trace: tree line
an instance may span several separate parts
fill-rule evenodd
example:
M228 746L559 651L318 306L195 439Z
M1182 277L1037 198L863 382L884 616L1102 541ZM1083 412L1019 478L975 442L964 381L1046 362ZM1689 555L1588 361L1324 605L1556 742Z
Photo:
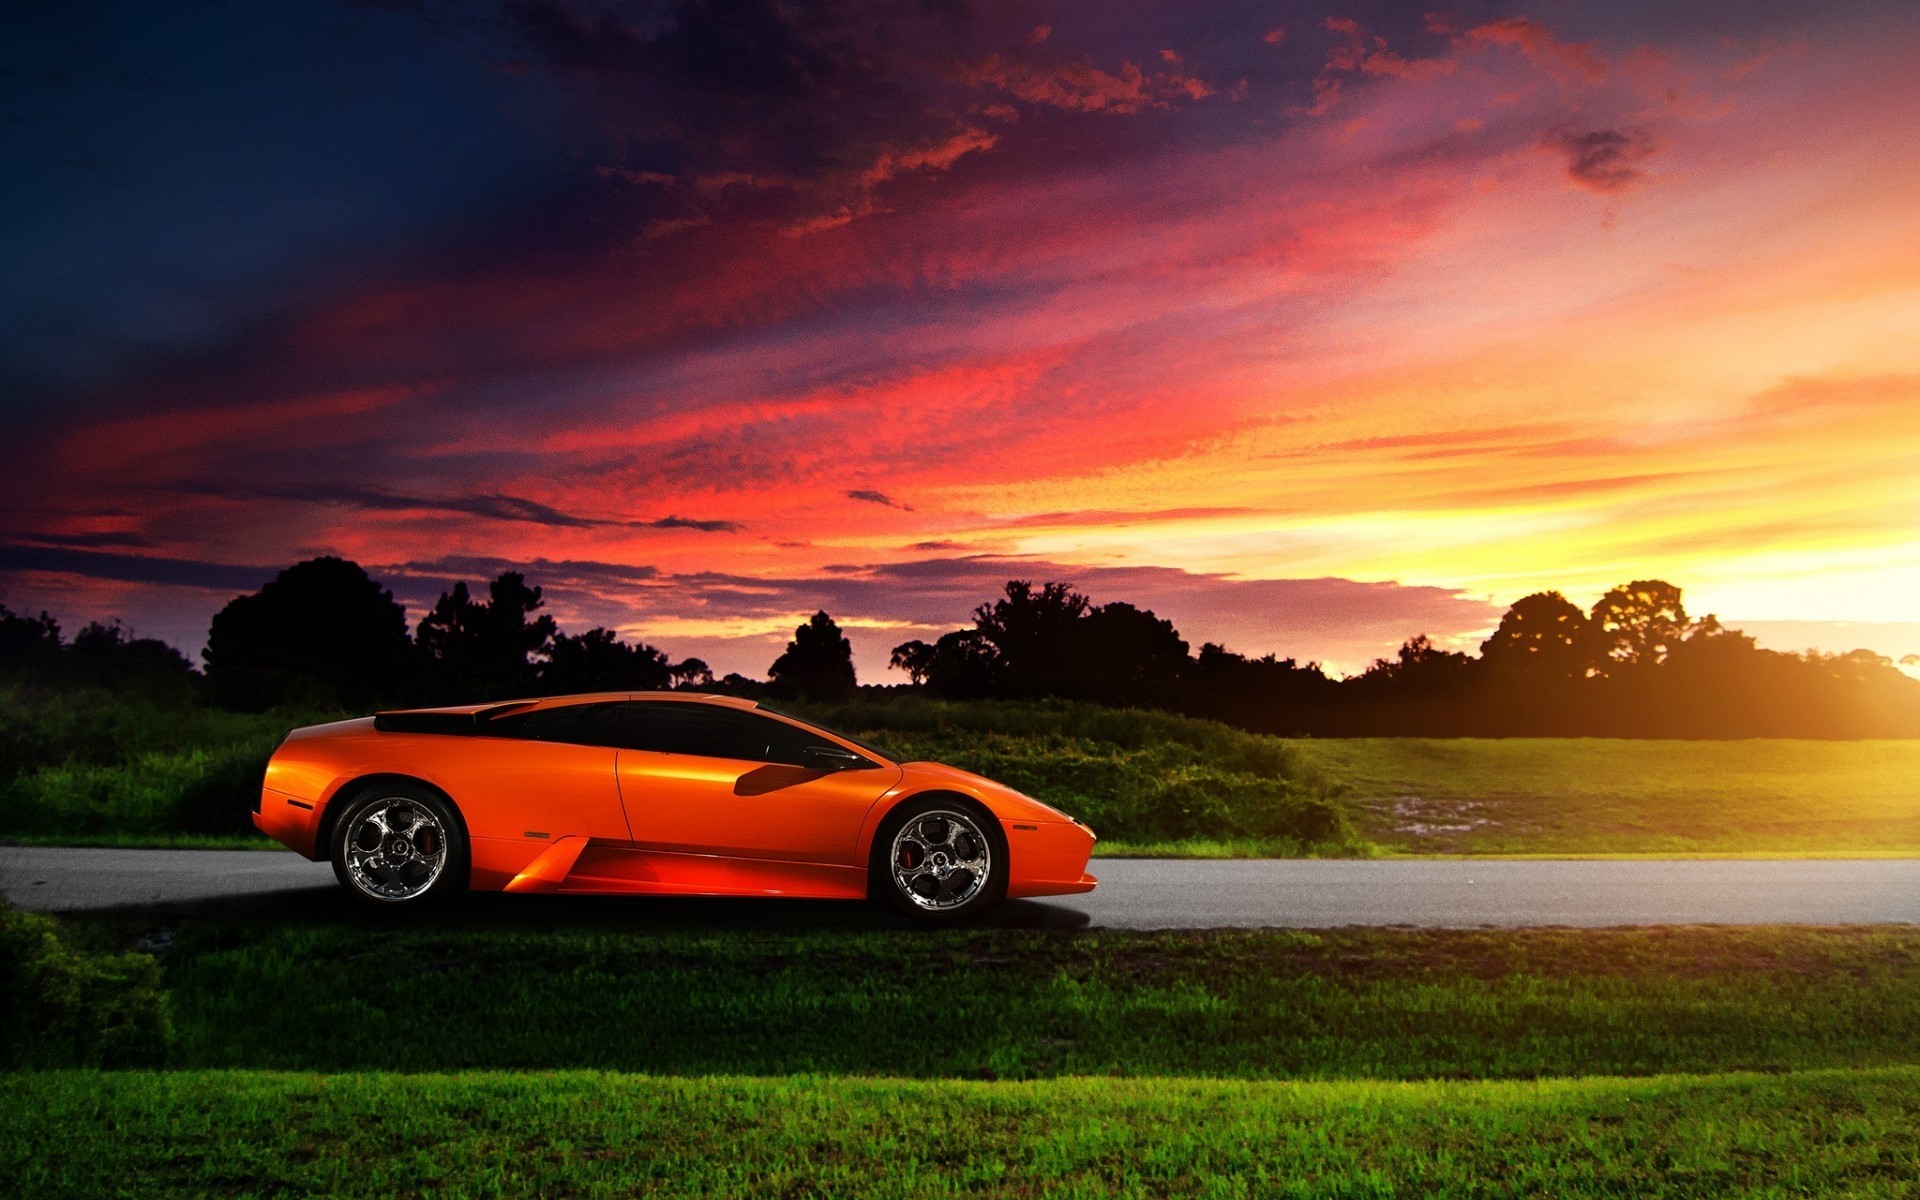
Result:
M930 642L913 640L894 648L891 662L929 692L946 697L1067 697L1167 708L1269 733L1328 736L1920 737L1920 683L1872 652L1792 654L1760 649L1749 635L1721 624L1713 615L1691 620L1678 587L1661 580L1639 580L1611 589L1586 612L1555 590L1515 601L1475 655L1440 648L1421 634L1355 676L1335 680L1317 664L1268 655L1253 659L1208 642L1194 655L1171 622L1122 601L1099 606L1064 583L1008 582L1004 595L975 609L970 624Z
M166 702L200 698L221 707L243 711L469 703L494 699L600 691L634 691L685 688L840 699L856 691L851 646L825 612L803 625L763 681L732 674L716 681L705 661L692 657L677 661L652 645L625 641L613 630L599 626L574 635L563 631L545 607L543 591L518 572L504 572L479 591L459 581L410 629L404 607L357 563L323 556L287 567L257 591L230 600L212 619L200 672L181 652L157 640L131 637L120 624L91 623L68 641L51 615L24 616L0 606L0 673L52 683L115 688Z
M951 699L1063 698L1176 711L1288 736L1387 736L1920 737L1920 683L1867 650L1838 655L1771 652L1713 617L1689 618L1679 587L1644 579L1613 588L1586 611L1552 590L1515 601L1475 655L1441 648L1421 634L1356 676L1335 679L1315 663L1267 655L1255 659L1207 642L1195 654L1172 622L1125 602L1096 603L1066 583L1014 580L949 634L895 646L890 659L918 691ZM236 597L212 618L201 673L172 646L130 636L119 624L91 624L67 642L50 616L20 616L0 606L0 670L40 679L124 689L171 701L195 697L240 710L452 703L588 691L693 689L838 702L859 691L849 642L825 611L801 625L763 679L714 675L705 662L623 639L606 627L568 635L544 609L543 589L505 571L479 591L456 582L411 629L393 594L353 562L326 556L290 566L254 593Z

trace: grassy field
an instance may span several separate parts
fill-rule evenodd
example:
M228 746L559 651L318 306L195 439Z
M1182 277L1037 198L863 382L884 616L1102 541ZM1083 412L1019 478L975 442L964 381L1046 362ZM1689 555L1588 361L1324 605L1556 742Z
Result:
M1304 762L1347 785L1347 805L1363 837L1391 852L1421 854L1920 854L1920 740L1836 742L1792 740L1678 741L1591 739L1333 739L1289 742Z
M1517 1078L1920 1064L1920 931L1911 928L1456 931L1204 931L1165 933L1023 931L635 931L633 912L609 905L583 917L564 908L507 909L488 921L451 917L428 929L372 923L192 922L169 931L160 957L174 1030L169 1065L337 1071L584 1067L658 1074L841 1074L1009 1079L1098 1074L1292 1078ZM102 952L156 944L152 924L68 920L68 929Z
M634 929L634 909L577 900L568 905L458 907L423 923L273 915L161 925L125 916L63 921L57 958L94 979L160 980L165 1012L141 1055L110 1060L172 1068L83 1071L28 1053L40 1068L0 1076L0 1194L41 1197L190 1195L875 1197L1909 1196L1920 1186L1920 931L1906 927L1465 931L1221 931L1174 933L770 928ZM13 928L45 936L54 923L14 914Z
M1666 741L1599 739L1277 739L1177 715L1064 703L944 702L906 696L810 709L805 715L881 742L905 757L942 760L997 778L1089 821L1101 835L1100 855L1230 857L1397 854L1920 855L1920 741ZM0 688L0 839L42 844L271 846L252 832L246 813L265 760L287 728L332 714L235 714L191 707L162 709L97 693L49 693Z
M1126 932L892 929L864 910L840 927L781 919L782 910L481 898L400 924L305 900L235 918L11 919L0 989L60 1018L6 1025L10 1059L36 1068L0 1075L0 1195L599 1195L837 1197L1916 1196L1920 1186L1920 930L1907 927ZM1094 822L1109 853L1918 853L1920 743L1275 740L1172 716L1068 706L910 703L820 710L826 722L998 777ZM42 841L241 845L250 773L294 716L137 712L26 704L0 716L0 836Z
M1920 1068L1863 1071L1524 1082L1322 1083L1080 1078L1021 1083L827 1078L673 1078L591 1073L325 1076L244 1071L28 1074L14 1078L0 1108L0 1187L30 1197L172 1195L874 1197L1267 1197L1910 1196L1920 1184Z

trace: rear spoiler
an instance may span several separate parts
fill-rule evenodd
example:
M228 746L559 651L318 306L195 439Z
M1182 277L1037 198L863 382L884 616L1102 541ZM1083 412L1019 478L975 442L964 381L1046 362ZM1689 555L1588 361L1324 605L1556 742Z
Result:
M517 701L492 706L475 711L419 710L401 710L377 713L374 718L374 729L379 732L474 736L480 733L485 723L495 717L530 706L531 701Z

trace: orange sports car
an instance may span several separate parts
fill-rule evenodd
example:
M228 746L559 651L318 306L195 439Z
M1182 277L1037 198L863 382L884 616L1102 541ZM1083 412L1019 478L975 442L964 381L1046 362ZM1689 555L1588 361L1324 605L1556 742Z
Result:
M259 829L310 859L329 858L348 893L372 905L418 905L464 888L526 892L881 898L913 916L938 920L972 915L1006 898L1087 892L1096 885L1086 868L1095 837L1085 825L1037 800L969 772L932 762L899 762L874 746L741 699L693 693L617 693L402 711L294 730L271 758L253 820Z

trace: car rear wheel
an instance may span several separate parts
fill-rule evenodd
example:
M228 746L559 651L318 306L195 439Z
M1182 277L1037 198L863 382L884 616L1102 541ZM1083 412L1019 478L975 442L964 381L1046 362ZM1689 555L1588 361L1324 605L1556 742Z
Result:
M1006 892L1008 868L1006 842L994 818L972 804L940 797L904 803L883 825L876 839L872 869L876 890L898 911L927 921L951 921L974 915L1001 902Z
M332 831L331 857L336 876L353 898L372 907L411 908L438 901L463 886L467 850L465 836L449 805L441 797L422 787L391 783L370 788L351 799Z

